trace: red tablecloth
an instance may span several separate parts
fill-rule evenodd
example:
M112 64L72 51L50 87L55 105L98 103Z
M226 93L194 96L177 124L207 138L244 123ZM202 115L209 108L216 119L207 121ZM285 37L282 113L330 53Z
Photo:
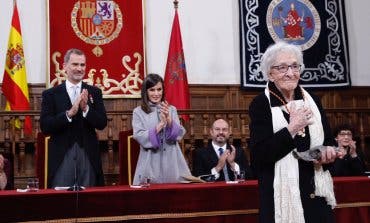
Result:
M247 181L239 184L228 184L224 182L197 184L170 184L152 185L148 188L131 188L127 186L116 186L89 188L81 192L58 191L51 189L23 193L14 191L0 191L0 216L1 222L20 221L57 220L94 222L131 220L130 222L232 222L257 222L259 201L256 181ZM370 179L366 177L348 177L344 178L335 178L335 190L338 206L335 210L337 222L368 222L370 214L369 210L370 202Z

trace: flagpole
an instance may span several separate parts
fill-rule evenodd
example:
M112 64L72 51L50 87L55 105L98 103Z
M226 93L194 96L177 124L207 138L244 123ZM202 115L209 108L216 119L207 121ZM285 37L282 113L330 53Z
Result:
M12 153L14 157L16 153L16 145L15 130L15 119L13 119L13 124L11 126L11 130L12 138L11 136L12 144Z

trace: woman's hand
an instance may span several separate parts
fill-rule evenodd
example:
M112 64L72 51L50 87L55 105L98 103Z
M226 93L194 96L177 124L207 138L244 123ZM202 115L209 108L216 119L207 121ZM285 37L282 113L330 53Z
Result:
M327 148L325 150L321 151L321 159L318 161L312 161L316 164L326 164L334 162L336 158L340 158L340 159L344 157L345 153L341 150L336 151L334 147L330 146L327 146Z
M349 144L349 153L352 158L358 157L357 156L356 145L356 141L352 140L351 140Z
M167 125L171 126L172 124L172 119L170 111L170 106L167 101L163 101L162 103L161 101L161 111L160 113L164 115L164 121L165 121Z
M288 127L288 130L293 137L300 131L306 127L308 125L312 124L313 122L311 109L307 107L303 107L297 108L295 104L296 103L292 103L289 110L290 118Z
M170 109L169 104L165 101L164 101L160 103L160 108L159 116L160 122L158 123L156 128L157 132L159 132L168 125L170 126L172 123L172 119L170 113Z
M167 124L165 116L162 112L160 112L159 117L160 120L156 127L157 134L158 133L159 133L162 129L166 127Z

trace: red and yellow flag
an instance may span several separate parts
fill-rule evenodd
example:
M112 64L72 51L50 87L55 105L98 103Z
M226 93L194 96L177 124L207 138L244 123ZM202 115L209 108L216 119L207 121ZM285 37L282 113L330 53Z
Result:
M2 89L3 93L6 98L6 104L5 111L25 110L29 110L29 95L26 72L24 53L23 47L21 30L18 12L16 4L14 4L14 8L8 44L8 49L6 55L5 69L3 79ZM26 134L32 133L32 125L31 120L28 115L25 120L24 126L24 130ZM20 121L16 121L16 127L20 127L19 122Z
M173 105L178 109L190 109L190 100L185 61L182 43L181 33L178 15L177 10L177 6L175 3L175 14L172 28L166 67L164 80L166 93L165 97L169 104ZM189 117L186 115L181 116L184 120L188 120Z

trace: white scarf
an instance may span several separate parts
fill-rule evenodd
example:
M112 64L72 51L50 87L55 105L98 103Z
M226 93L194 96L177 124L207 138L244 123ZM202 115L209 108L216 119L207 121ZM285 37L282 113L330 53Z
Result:
M275 221L275 223L305 223L300 195L299 180L299 173L298 160L292 156L292 152L291 152L275 163L274 188ZM304 103L312 110L314 123L309 125L310 139L310 148L323 144L324 138L324 134L321 119L321 115L316 104L310 95L303 89L302 90L306 101L298 100L293 102L289 102L286 106L290 107L291 103ZM336 206L336 202L333 189L333 182L329 171L324 172L321 165L317 165L315 168L315 195L318 196L325 197L328 204L333 208ZM273 129L274 133L289 125L283 114L284 106L276 107L271 107L270 105L272 115ZM270 94L267 86L265 93L270 103Z

